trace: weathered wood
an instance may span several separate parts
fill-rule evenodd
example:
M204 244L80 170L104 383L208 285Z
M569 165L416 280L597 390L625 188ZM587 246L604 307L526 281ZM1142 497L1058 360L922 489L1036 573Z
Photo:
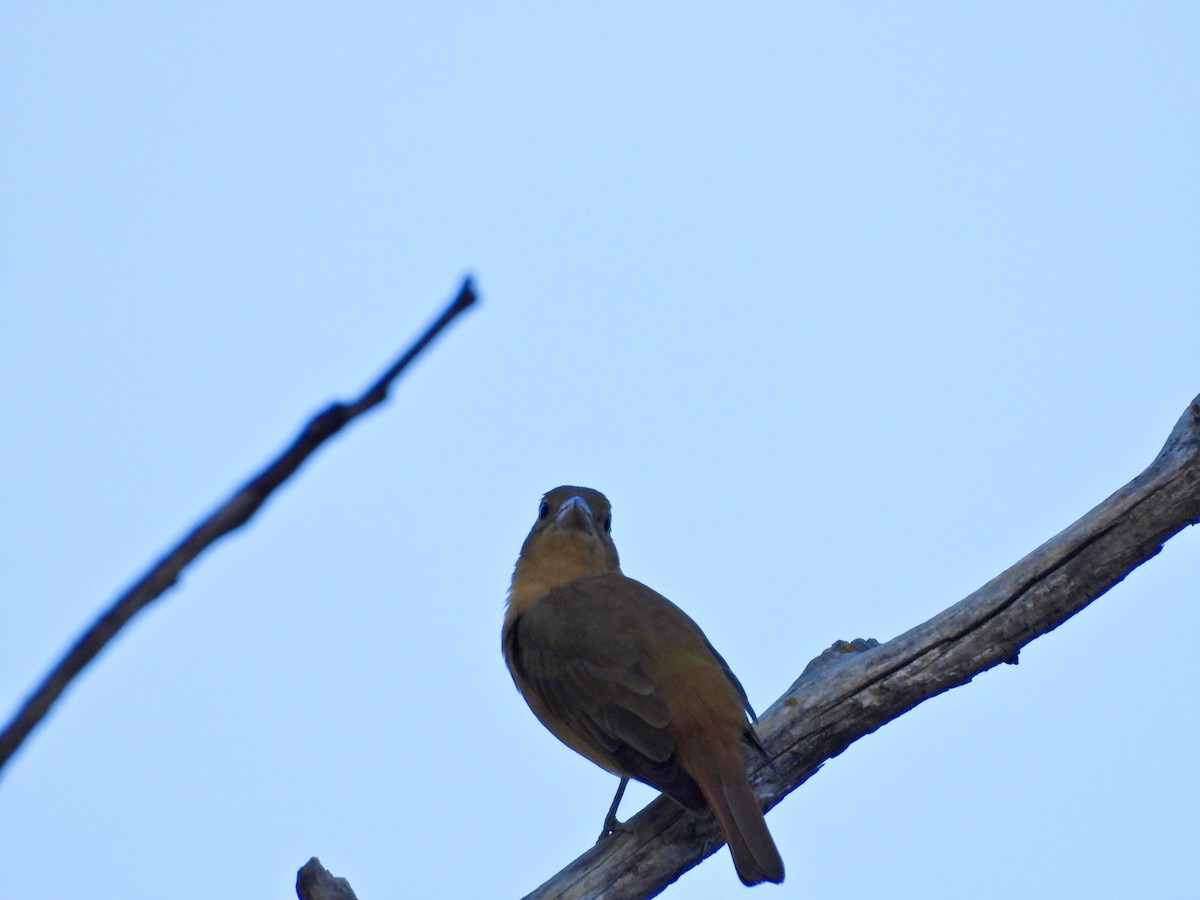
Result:
M1200 400L1198 396L1186 410L1151 466L1071 526L975 592L928 621L882 645L872 641L839 642L820 656L759 721L758 731L776 763L773 770L752 753L747 755L757 795L769 809L852 743L933 696L967 683L976 675L1004 662L1016 663L1021 648L1066 621L1160 551L1166 540L1200 519ZM605 898L615 900L652 897L722 845L720 835L710 818L695 819L661 796L628 822L629 833L619 832L602 840L525 900Z

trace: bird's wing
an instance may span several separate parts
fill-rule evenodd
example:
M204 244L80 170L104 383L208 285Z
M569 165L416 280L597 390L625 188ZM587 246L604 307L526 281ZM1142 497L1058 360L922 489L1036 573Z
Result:
M628 774L657 788L690 809L701 811L706 805L695 782L677 763L675 741L667 729L671 719L667 706L629 648L637 643L619 637L620 630L640 627L636 608L640 592L662 599L639 583L617 576L607 585L589 577L557 589L519 617L509 634L507 648L517 676L543 707L545 724L570 746L612 771Z
M705 643L708 649L719 663L723 670L725 675L738 693L741 699L743 708L752 722L757 721L757 717L744 688L719 652L718 652L705 637Z

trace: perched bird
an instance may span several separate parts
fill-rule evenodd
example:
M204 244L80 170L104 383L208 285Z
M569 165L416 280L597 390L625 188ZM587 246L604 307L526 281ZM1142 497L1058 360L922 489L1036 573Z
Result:
M605 495L592 489L566 486L553 489L541 499L538 517L523 546L513 574L502 636L503 654L515 684L538 719L565 744L622 779L601 836L617 828L616 811L626 783L631 776L659 790L696 815L712 810L729 846L738 875L746 885L784 880L784 866L748 780L743 758L743 741L765 753L746 716L754 717L743 688L693 620L660 594L623 574L611 535L611 506Z

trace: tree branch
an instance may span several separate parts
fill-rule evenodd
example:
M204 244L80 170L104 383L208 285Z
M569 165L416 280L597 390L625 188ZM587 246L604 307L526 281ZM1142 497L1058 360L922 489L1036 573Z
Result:
M1200 519L1200 400L1198 396L1183 414L1155 461L1141 474L1075 523L968 597L919 626L885 644L869 641L839 642L815 660L758 723L758 731L775 762L774 770L751 753L747 757L756 793L769 809L852 743L925 701L1003 662L1016 664L1020 648L1066 621L1160 551L1166 540ZM628 823L632 831L607 837L526 898L629 900L654 896L723 844L711 817L692 818L674 803L660 796Z
M412 346L359 397L351 403L334 403L311 419L289 447L190 532L93 622L28 698L0 734L0 771L52 707L67 687L132 618L176 583L184 568L219 539L245 525L278 487L291 477L317 449L355 419L386 400L391 385L410 364L456 317L469 308L477 298L471 278L465 279L452 302Z

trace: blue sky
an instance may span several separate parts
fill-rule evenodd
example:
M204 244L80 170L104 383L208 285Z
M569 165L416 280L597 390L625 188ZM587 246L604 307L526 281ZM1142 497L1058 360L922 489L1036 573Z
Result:
M328 447L242 533L216 547L97 661L0 779L0 845L11 896L200 899L218 882L244 897L290 897L295 870L314 853L366 897L522 896L591 845L614 783L543 731L515 692L499 654L499 630L510 567L546 488L585 483L610 495L624 568L690 611L763 709L835 638L891 638L950 605L1086 512L1148 464L1200 384L1200 115L1200 14L1193 4L636 5L154 4L13 6L0 13L0 409L0 463L7 475L0 515L0 708L5 716L87 621L196 519L288 441L312 411L369 383L472 271L484 299L402 383L390 404ZM754 895L812 898L883 883L894 898L1179 896L1194 879L1197 674L1187 642L1199 629L1200 536L1188 531L1104 598L1005 666L923 706L849 748L768 817L788 866L787 882ZM668 890L672 898L728 897L741 889L724 850Z

